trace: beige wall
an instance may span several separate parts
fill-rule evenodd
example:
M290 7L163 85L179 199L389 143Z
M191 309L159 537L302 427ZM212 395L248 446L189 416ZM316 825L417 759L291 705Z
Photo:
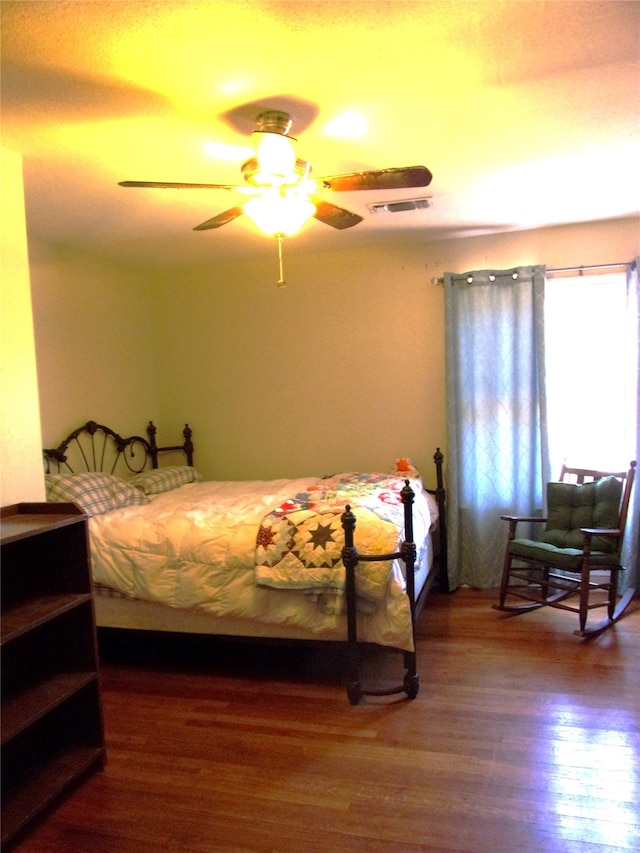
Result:
M286 257L288 288L277 288L272 265L262 259L194 272L165 284L158 340L172 338L173 348L159 351L158 372L169 377L170 399L162 395L163 421L173 422L182 417L191 420L199 446L198 464L217 478L299 476L343 470L387 469L400 454L420 457L420 464L429 464L437 443L444 441L443 336L442 291L428 284L421 256L402 247Z
M154 292L149 281L140 272L116 267L104 259L68 249L32 243L30 247L33 308L42 422L42 438L46 447L54 446L73 429L90 419L110 426L123 434L144 433L148 420L157 418L157 392L153 335Z
M397 455L410 455L430 480L434 447L446 448L445 415L443 288L430 282L445 272L546 262L549 267L627 261L639 253L639 219L634 219L420 244L305 255L285 254L287 289L277 289L273 269L264 259L172 274L164 281L157 330L158 375L166 377L160 396L162 423L173 424L188 418L194 429L198 464L207 476L218 478L272 477L357 468L385 470Z
M193 426L197 466L207 478L265 478L356 469L386 469L397 455L411 455L430 481L434 447L446 448L445 419L443 288L430 282L448 272L542 262L552 267L625 261L640 253L639 219L631 219L451 241L429 242L327 253L296 254L292 244L285 251L287 289L276 287L276 245L272 264L264 258L194 269L175 269L153 277L69 252L40 250L32 259L32 281L44 442L57 443L64 434L90 416L124 432L141 432L150 417L158 422L160 443L177 442L185 420Z
M3 507L16 502L44 500L44 484L40 432L40 422L36 368L23 192L22 159L17 153L1 148L1 186L0 305L0 502Z

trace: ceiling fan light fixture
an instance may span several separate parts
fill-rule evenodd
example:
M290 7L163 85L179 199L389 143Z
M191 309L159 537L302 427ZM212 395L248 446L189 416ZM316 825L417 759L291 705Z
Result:
M269 188L273 187L284 188L291 188L295 187L297 191L303 190L309 193L315 191L317 187L316 183L310 181L311 166L308 162L298 158L290 172L283 175L277 175L270 171L266 171L260 166L257 157L251 157L242 164L241 171L248 188L238 187L240 191L253 192L255 188Z
M289 180L294 173L296 161L296 154L294 146L294 140L281 134L272 132L255 131L251 136L255 145L256 155L260 171L274 178Z
M120 185L130 187L185 189L219 189L232 190L252 196L244 205L238 204L195 226L196 231L216 229L233 221L246 212L262 233L278 238L281 271L279 284L283 284L282 267L282 242L284 237L296 234L311 217L337 230L350 228L362 222L362 216L325 200L318 193L327 190L342 192L401 189L428 186L433 176L425 166L398 167L347 173L311 179L311 163L296 157L295 138L288 136L293 122L291 114L278 110L265 110L258 115L252 137L256 153L243 162L241 168L244 185L158 181L121 181ZM379 204L369 208L374 212L395 212L429 205L428 199L414 199ZM226 146L221 153L228 154Z
M310 199L304 194L288 192L271 187L243 204L244 211L254 222L261 231L269 236L282 235L291 236L297 233L316 211L316 207Z

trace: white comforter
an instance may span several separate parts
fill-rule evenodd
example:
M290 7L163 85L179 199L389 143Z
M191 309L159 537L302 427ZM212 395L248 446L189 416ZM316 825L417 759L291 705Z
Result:
M321 478L308 478L293 480L192 483L154 497L149 505L128 507L90 518L89 524L94 581L130 596L179 608L193 608L222 616L295 626L314 633L346 637L345 614L324 607L313 598L288 589L267 589L256 584L256 536L263 518L296 494L320 485ZM361 639L408 650L413 647L408 597L400 564L393 563L383 598L372 613L359 614ZM413 507L414 535L419 554L428 534L434 509L432 499L423 491L419 481L412 481L415 498ZM359 541L356 526L356 543L364 553L367 549Z

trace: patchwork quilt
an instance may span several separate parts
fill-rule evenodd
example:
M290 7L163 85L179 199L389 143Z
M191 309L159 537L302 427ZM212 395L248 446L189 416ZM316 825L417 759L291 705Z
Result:
M256 543L256 583L261 586L279 589L296 590L310 596L327 610L342 610L345 587L345 571L341 556L344 539L341 517L348 503L356 517L355 543L359 551L368 554L383 554L395 552L399 546L399 531L403 529L404 511L400 492L404 481L381 474L351 473L325 479L296 494L265 515L259 527ZM371 612L384 596L391 571L391 561L360 562L357 569L356 588L359 609Z

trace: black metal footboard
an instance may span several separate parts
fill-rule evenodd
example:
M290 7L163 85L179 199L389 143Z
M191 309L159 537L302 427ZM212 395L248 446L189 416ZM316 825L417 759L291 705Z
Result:
M415 599L415 576L416 548L414 540L412 507L414 499L414 493L410 486L407 479L401 491L401 496L404 508L404 524L405 538L397 552L378 555L360 554L354 544L354 532L356 524L356 518L348 504L341 518L345 536L345 544L342 550L342 557L346 572L346 597L348 632L348 653L347 694L351 704L356 705L364 695L387 696L404 693L412 700L417 696L419 688L415 635L416 606ZM405 562L407 591L410 604L413 641L413 651L404 651L405 674L402 684L392 688L364 690L360 680L359 651L357 632L356 595L355 573L358 563L393 560L401 559Z

